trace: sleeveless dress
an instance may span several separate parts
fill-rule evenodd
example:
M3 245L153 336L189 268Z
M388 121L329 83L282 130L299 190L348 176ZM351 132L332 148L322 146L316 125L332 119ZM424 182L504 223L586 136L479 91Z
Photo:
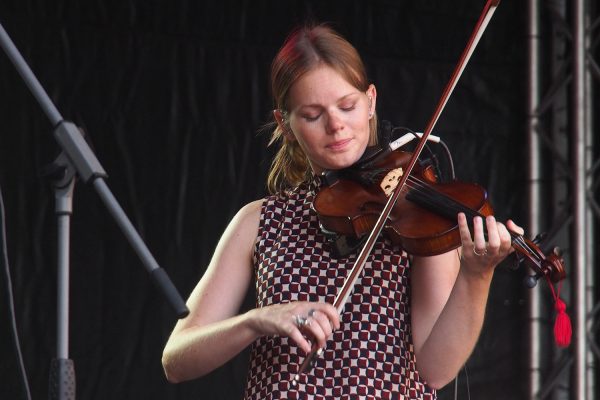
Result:
M341 315L341 328L333 333L325 350L308 373L302 374L297 388L291 383L305 357L305 353L286 337L261 337L252 346L244 399L412 399L436 400L436 393L419 376L415 365L410 324L409 281L409 260L406 253L386 239L380 238L375 245ZM320 230L317 215L311 207L315 192L316 183L302 185L288 193L267 197L262 206L259 233L254 255L256 282L257 307L293 301L325 301L332 304L358 254L336 259L330 254L326 240Z

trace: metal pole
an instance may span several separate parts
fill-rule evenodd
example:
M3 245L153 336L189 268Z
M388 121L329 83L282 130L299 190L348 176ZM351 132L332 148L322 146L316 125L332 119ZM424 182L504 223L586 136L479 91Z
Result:
M57 251L58 255L57 265L57 284L58 288L57 292L57 358L62 359L68 359L69 351L69 279L70 259L69 254L70 220L72 213L72 199L74 180L65 189L61 190L61 194L56 196L57 205L56 206L57 217L59 246Z
M573 261L575 321L574 326L574 367L573 394L575 399L587 399L587 375L586 368L587 344L586 323L587 315L586 292L586 278L587 254L585 246L586 220L586 205L585 190L586 176L585 162L586 148L585 144L586 131L585 78L585 13L584 0L574 0L573 5L573 85L572 89L573 103L572 146L573 174L572 191L574 200L573 205Z
M70 176L63 187L56 181L55 190L55 198L56 204L55 209L57 217L57 302L57 356L51 361L49 384L49 400L76 400L76 383L74 362L69 357L69 303L70 247L70 223L72 215L73 194L75 182L74 173L65 172L65 176Z
M538 108L540 101L539 74L540 65L539 58L539 18L540 12L538 4L539 0L528 0L528 117L527 132L528 154L528 203L529 217L527 222L528 230L535 233L540 232L540 218L541 190L540 183L541 179L540 172L540 141L536 129L539 123ZM540 390L541 384L540 334L541 330L540 323L540 292L536 290L529 290L528 312L529 316L529 354L528 399L535 399Z
M585 143L584 158L584 167L585 171L592 171L594 158L593 125L593 84L591 71L589 62L585 62L584 76L585 120L584 139ZM586 295L586 310L593 310L595 303L595 274L594 270L595 262L595 255L594 224L590 221L594 221L595 216L588 199L586 202L585 221L587 221L585 235L585 247L587 264L586 273L586 280L587 284ZM594 354L589 346L587 348L587 386L586 390L588 399L595 399L596 385L595 371L596 361ZM590 32L592 9L589 0L586 4L584 25L586 34L584 40L584 61L591 52L591 37L592 32ZM586 195L593 186L593 175L590 173L586 173L585 184ZM586 332L591 332L595 317L591 316L586 325ZM593 193L589 193L589 196L593 197Z

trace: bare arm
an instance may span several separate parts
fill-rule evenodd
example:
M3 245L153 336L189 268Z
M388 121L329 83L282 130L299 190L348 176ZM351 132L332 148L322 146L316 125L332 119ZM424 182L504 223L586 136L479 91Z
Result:
M252 310L242 315L237 315L242 304L253 275L252 256L259 224L261 201L256 201L242 208L230 223L220 240L207 270L189 298L187 304L190 309L190 315L177 323L164 349L162 362L168 381L179 382L202 376L227 362L259 337L266 335L287 335L306 351L311 349L304 335L312 337L322 345L331 334L332 326L339 327L339 320L335 309L330 304L299 302L276 305ZM313 317L314 323L301 329L294 324L294 315L307 315L310 310L317 310Z
M474 239L472 239L464 215L459 215L459 227L461 232L462 248L439 256L415 258L412 270L412 315L413 341L419 372L431 387L440 388L452 380L469 357L477 341L482 327L489 290L495 266L511 252L511 239L504 225L496 222L493 217L487 217L488 244L485 243L482 220L478 217L474 221ZM473 251L473 247L480 249L487 248L487 254L478 256ZM509 228L516 230L520 229L509 220Z
M248 205L241 209L231 222L221 238L206 272L189 297L187 304L190 309L190 315L177 323L165 347L163 354L163 364L167 378L173 383L201 376L223 364L240 352L259 335L253 330L245 315L236 316L242 303L252 278L252 268L251 263L252 249L258 228L258 221L260 209L260 201Z

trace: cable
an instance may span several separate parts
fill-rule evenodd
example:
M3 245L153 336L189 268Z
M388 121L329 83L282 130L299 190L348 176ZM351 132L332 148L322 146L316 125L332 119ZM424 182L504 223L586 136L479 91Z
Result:
M452 181L456 178L454 165L451 153L448 147L444 141L440 140L439 144L444 148L446 155L447 161L448 161L451 173Z
M11 278L7 252L5 219L5 212L1 186L0 188L0 240L2 247L2 259L6 276L7 290L7 297L11 322L12 331L16 354L23 386L27 400L31 400L30 390L26 372L21 351L17 329Z
M467 366L465 363L464 369L466 380L467 396L467 400L470 400L471 398L470 388L469 377Z
M466 363L463 368L466 379L467 400L471 400L470 388L469 377ZM460 371L459 372L455 378L453 387L454 391L453 396L454 394L453 400L458 400L458 386Z
M459 375L458 373L454 380L454 400L458 400L458 385Z
M455 173L455 169L453 159L450 151L448 147L444 141L440 139L437 143L441 145L444 151L450 170L451 179L455 180L456 176ZM393 127L391 133L395 135L397 131L402 131L410 133L414 135L415 139L420 139L420 136L416 132L409 128L405 127ZM434 151L429 147L429 143L427 143L424 148L428 151L430 155L432 160L437 160ZM435 167L439 174L441 172L437 161L435 161L436 163Z

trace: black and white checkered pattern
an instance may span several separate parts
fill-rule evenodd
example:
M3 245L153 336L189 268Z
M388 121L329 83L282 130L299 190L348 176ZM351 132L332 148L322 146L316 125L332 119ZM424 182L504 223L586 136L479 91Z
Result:
M421 380L416 369L410 329L409 284L409 263L406 253L385 239L380 239L376 244L341 316L342 328L335 332L326 349L310 372L301 376L298 387L292 387L291 382L306 354L285 337L262 337L253 344L245 395L246 399L417 399L434 400L437 394ZM316 214L311 207L314 191L304 185L285 195L268 197L263 204L258 242L255 253L257 300L257 307L293 301L325 301L333 304L337 292L355 261L356 254L342 259L332 258L320 230Z

